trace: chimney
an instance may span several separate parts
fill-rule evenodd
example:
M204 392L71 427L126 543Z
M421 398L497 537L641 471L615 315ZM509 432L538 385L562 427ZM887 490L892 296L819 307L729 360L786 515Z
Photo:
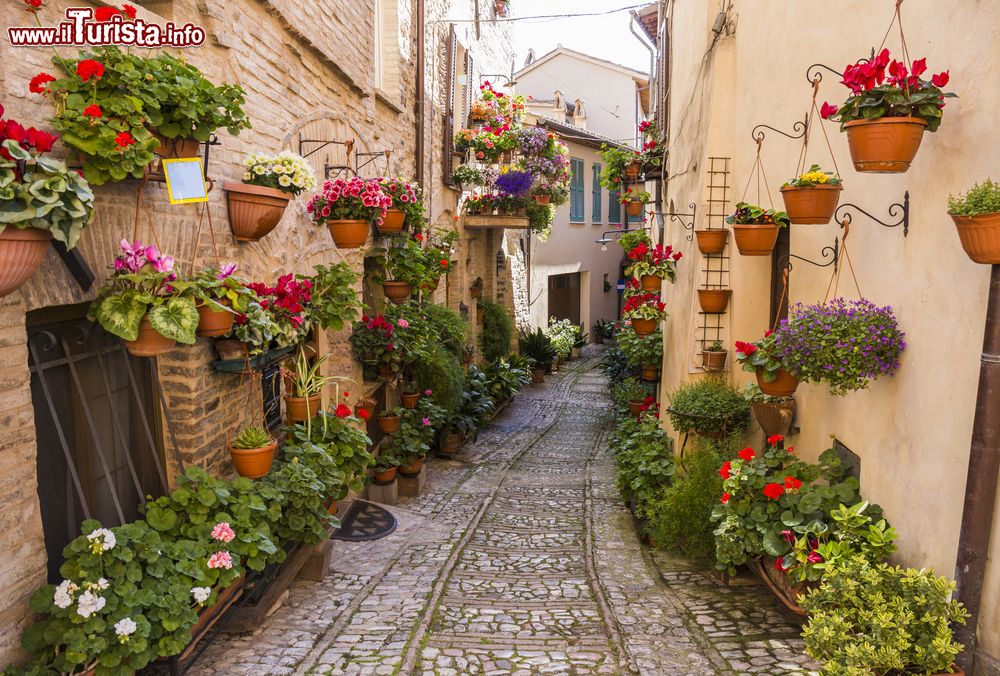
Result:
M575 100L573 116L573 125L582 129L586 129L586 120L587 118L583 100L579 98Z
M560 123L566 123L566 113L564 96L562 92L557 89L554 93L554 108L551 116Z
M529 48L525 61L524 65L525 67L529 65L535 61L536 54L533 48Z

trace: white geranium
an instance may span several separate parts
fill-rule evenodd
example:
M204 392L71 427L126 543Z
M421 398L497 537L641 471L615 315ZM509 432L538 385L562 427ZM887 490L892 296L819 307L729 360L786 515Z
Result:
M114 628L120 642L124 643L137 629L136 623L130 618L126 617L115 623Z
M93 531L87 535L88 540L92 543L92 549L95 553L99 553L113 549L116 544L116 537L113 532L105 528L101 528Z
M97 595L90 591L86 591L78 598L78 606L77 613L82 617L87 618L99 611L106 605L106 598Z
M207 587L192 587L191 592L193 597L198 604L205 603L211 595L211 588Z
M89 585L89 589L95 589L101 591L108 589L109 583L106 579L102 577L95 582Z
M315 189L318 184L315 174L310 164L301 156L289 150L283 150L277 156L259 152L250 154L243 163L247 170L244 175L244 182L267 187L276 187L297 195L303 191Z
M77 585L68 580L63 580L55 589L53 603L62 610L70 606L73 600L73 596L79 589Z

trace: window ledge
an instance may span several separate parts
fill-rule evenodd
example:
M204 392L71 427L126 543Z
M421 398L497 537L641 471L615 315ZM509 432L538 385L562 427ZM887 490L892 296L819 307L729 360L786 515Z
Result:
M397 100L397 98L377 87L374 88L374 93L376 100L388 107L398 114L404 114L405 111Z

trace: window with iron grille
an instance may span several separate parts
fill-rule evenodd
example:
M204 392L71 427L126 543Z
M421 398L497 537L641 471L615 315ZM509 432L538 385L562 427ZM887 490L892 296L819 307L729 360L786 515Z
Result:
M602 222L602 188L600 182L601 165L595 162L592 166L592 222L596 224Z
M585 184L584 167L584 160L577 158L571 158L571 170L572 174L570 186L570 222L584 222L585 218L585 212L584 189Z

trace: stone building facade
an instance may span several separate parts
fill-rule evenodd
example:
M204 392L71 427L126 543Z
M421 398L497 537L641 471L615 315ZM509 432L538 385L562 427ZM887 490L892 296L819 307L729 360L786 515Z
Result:
M454 229L458 193L444 183L452 161L446 148L455 102L465 102L480 73L509 72L512 52L508 23L498 22L493 6L471 0L365 0L345 3L278 0L149 0L135 3L142 18L150 22L191 22L206 29L206 44L182 52L213 81L239 83L247 92L245 109L254 127L233 138L220 129L219 145L211 147L208 173L214 184L209 205L220 260L237 263L244 277L271 283L282 273L308 274L315 264L347 261L358 273L364 271L364 250L337 250L325 229L313 227L306 217L303 198L293 201L279 226L259 243L236 243L230 234L223 180L239 180L242 159L249 152L288 149L307 155L320 179L327 167L370 163L357 169L360 176L393 175L423 179L431 224ZM54 251L30 281L0 302L0 539L0 583L6 591L0 605L0 666L20 659L19 635L30 618L27 599L52 571L46 552L73 535L43 523L43 501L50 501L45 513L75 513L65 477L43 496L38 486L63 469L48 460L77 452L73 440L45 449L56 440L47 403L56 407L55 416L94 417L79 429L97 430L127 455L134 436L152 439L151 450L166 460L167 484L183 466L198 465L220 474L231 473L225 446L253 384L210 368L217 357L210 338L155 359L151 373L152 402L157 403L155 382L162 388L163 406L151 405L147 429L135 429L138 417L114 408L112 392L130 385L120 372L109 383L99 365L58 382L48 396L39 391L39 374L30 370L29 334L81 321L87 304L106 275L119 240L138 232L139 239L152 240L151 222L162 250L175 256L182 267L214 257L206 221L197 239L201 205L169 205L163 183L130 181L98 187L96 217L77 248L97 278L84 292ZM484 297L499 296L514 311L509 251L496 233L462 233L453 273L438 288L434 300L452 307L470 306L470 323L475 326L475 304L468 288L477 277L484 280ZM37 72L53 70L49 48L13 48L6 40L0 41L0 100L6 116L43 129L52 112L48 101L28 92L28 82ZM351 380L351 401L379 385L363 382L361 370L352 358L346 330L317 337L332 352L328 372ZM94 492L115 491L124 466L83 472ZM20 1L0 5L0 21L5 27L25 25L31 20ZM87 3L50 0L40 15L43 25L57 24L67 7ZM420 53L425 58L423 106L418 99ZM321 142L353 140L358 156L347 157L343 146ZM370 283L358 284L368 300L379 300ZM112 510L104 496L99 512Z

